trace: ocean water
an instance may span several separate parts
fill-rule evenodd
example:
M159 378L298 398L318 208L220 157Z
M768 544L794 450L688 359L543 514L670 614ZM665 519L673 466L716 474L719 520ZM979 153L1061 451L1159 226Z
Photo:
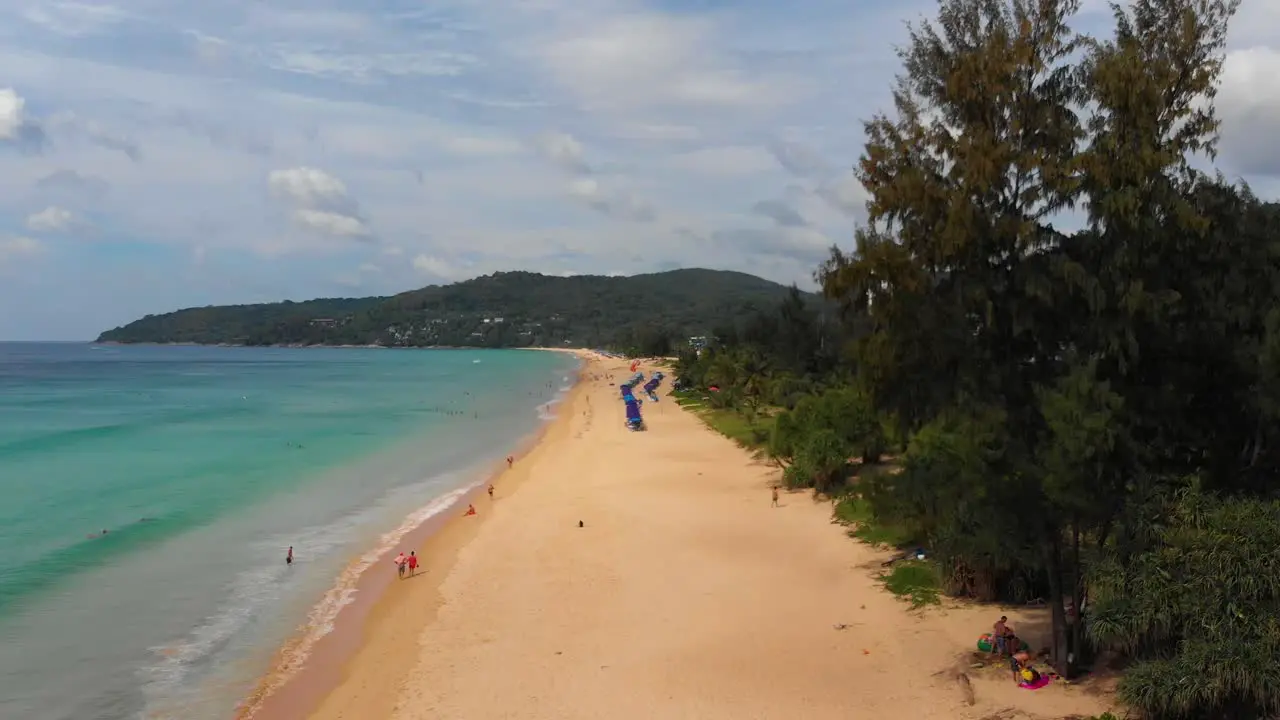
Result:
M460 496L546 418L549 405L565 390L576 361L568 355L522 351L223 348L0 343L0 718L28 720L102 720L180 717L187 720L228 717L284 641L305 625L314 640L350 596L355 573L407 531ZM289 545L296 547L293 567L282 562Z

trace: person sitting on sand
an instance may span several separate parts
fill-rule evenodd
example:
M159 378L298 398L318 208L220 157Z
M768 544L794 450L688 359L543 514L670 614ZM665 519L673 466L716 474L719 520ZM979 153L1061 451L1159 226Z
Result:
M992 652L997 653L1011 655L1018 649L1016 645L1016 637L1011 629L1007 625L1008 616L1001 616L999 620L993 626L994 631L992 637Z
M473 505L469 504L468 509L465 514L467 516L471 516L477 514L475 509Z

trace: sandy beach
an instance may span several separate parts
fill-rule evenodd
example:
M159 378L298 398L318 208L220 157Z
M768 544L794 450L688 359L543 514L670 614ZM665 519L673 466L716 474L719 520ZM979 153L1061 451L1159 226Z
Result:
M1009 614L1012 627L1038 648L1047 622L1043 612L947 604L917 612L884 590L873 576L887 554L850 539L831 519L831 506L804 493L783 494L780 507L771 507L769 490L779 470L758 461L668 399L643 405L648 432L627 431L615 382L628 376L625 363L587 354L583 380L575 387L538 443L498 477L493 501L482 493L473 499L478 515L454 517L414 539L424 561L417 577L390 583L361 614L360 625L326 651L342 663L318 661L269 699L256 718L374 720L596 719L893 718L983 720L1045 720L1103 712L1108 704L1095 686L1056 683L1035 692L1015 687L1005 669L968 667L975 639L1001 614Z

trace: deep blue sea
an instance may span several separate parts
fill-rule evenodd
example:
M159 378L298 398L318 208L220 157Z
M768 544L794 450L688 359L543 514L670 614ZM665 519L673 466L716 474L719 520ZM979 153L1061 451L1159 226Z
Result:
M28 720L94 720L179 717L188 720L226 718L267 667L275 650L305 623L320 634L351 592L336 582L477 481L547 417L547 406L566 388L576 362L570 355L523 351L232 348L0 343L0 718ZM291 544L297 557L293 568L282 561Z

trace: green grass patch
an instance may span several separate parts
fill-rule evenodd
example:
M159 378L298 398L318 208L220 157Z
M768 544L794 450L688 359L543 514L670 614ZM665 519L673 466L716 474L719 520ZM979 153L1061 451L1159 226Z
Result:
M683 390L685 391L674 391L669 394L679 406L686 407L697 408L706 406L700 394L693 391Z
M918 609L926 606L940 604L941 582L936 566L927 561L909 560L899 560L892 565L890 571L881 576L881 581L889 591L910 603L913 609Z
M875 518L869 503L860 495L852 492L839 498L835 505L833 513L835 520L850 527L849 535L869 544L879 546L902 547L911 543L913 539L906 529L897 525L880 521Z
M709 405L704 394L696 391L681 391L670 393L677 404L696 412L707 425L747 449L760 450L768 443L774 418L762 413L753 421L739 411L732 409L716 408Z

